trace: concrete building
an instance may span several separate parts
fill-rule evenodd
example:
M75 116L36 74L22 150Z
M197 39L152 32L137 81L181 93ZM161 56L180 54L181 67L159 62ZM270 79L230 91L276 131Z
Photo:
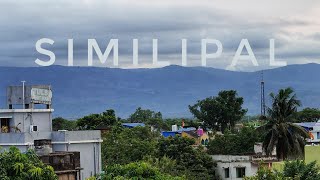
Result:
M84 179L97 174L101 172L101 136L100 131L52 131L52 112L54 111L51 106L52 93L50 86L10 86L7 90L7 109L0 109L0 125L1 129L0 138L0 146L5 149L7 149L11 146L15 146L23 152L35 148L35 142L43 140L47 140L50 141L50 148L41 155L45 155L50 156L51 153L58 153L59 156L66 156L68 153L63 154L62 152L80 152L80 167L77 167L79 171L78 177Z
M255 153L250 155L212 155L213 162L214 161L217 165L215 171L218 179L227 180L234 180L241 179L246 176L252 176L256 174L258 169L260 165L265 166L271 168L273 163L277 161L276 154L275 150L273 151L272 156L267 156L263 153L262 148L262 143L256 143L254 146Z
M224 155L212 155L213 160L217 163L216 170L216 174L218 179L227 180L232 180L241 179L246 176L252 176L256 173L258 169L258 165L253 163L251 163L251 156L244 156Z
M295 123L298 125L302 127L309 133L310 137L307 141L309 144L319 144L320 142L320 122L303 122L301 123Z

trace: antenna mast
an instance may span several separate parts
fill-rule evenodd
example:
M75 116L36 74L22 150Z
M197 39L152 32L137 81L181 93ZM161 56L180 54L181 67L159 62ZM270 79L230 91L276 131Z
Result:
M264 88L264 84L263 69L261 72L261 116L265 116L265 95Z

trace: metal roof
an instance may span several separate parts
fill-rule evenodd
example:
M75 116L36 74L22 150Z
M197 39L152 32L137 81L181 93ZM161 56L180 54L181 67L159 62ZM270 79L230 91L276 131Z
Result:
M315 126L320 126L320 123L314 122L302 122L300 123L294 123L296 124L303 127L311 128Z
M146 125L143 123L122 123L122 126L131 127L135 127L140 126L144 127Z

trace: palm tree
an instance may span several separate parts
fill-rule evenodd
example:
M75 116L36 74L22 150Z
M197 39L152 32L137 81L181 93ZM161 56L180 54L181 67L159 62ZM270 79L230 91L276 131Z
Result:
M297 125L292 123L292 117L297 110L297 109L301 104L294 93L293 88L288 88L284 89L280 89L277 95L271 93L270 95L272 102L272 106L267 108L268 116L268 122L264 125L257 129L262 130L266 133L263 144L263 148L267 155L271 155L275 146L276 148L277 158L282 160L287 158L289 154L296 156L301 154L304 152L305 138L308 138L309 136L305 129Z

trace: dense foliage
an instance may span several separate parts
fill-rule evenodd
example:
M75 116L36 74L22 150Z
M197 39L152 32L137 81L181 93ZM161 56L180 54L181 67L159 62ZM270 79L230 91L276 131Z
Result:
M52 130L54 131L63 130L67 130L71 131L72 130L76 130L77 128L76 121L73 121L67 120L61 117L57 117L52 120Z
M63 130L93 130L98 128L104 129L109 128L117 123L117 118L113 109L109 109L99 114L91 114L83 117L76 120L69 120L59 117L53 119L52 122L52 128L54 131Z
M295 116L295 122L317 122L320 118L320 110L315 108L306 108L298 112L296 112L294 116Z
M186 138L178 137L173 138L162 138L159 142L157 146L157 156L160 157L166 156L176 161L176 169L174 170L181 172L181 174L185 174L189 179L214 179L214 164L210 156L205 153L201 147L197 149L194 148L190 145L194 145L194 141L190 139Z
M181 126L183 121L185 126L197 127L201 125L199 121L192 119L181 118L177 118L163 119L161 112L156 112L149 109L143 109L139 107L128 119L121 119L116 117L114 110L110 109L100 114L91 114L83 117L76 120L68 120L61 117L54 118L52 122L52 126L54 131L63 130L85 130L102 129L106 130L107 129L111 129L111 127L119 122L126 123L126 122L143 123L147 125L152 126L156 129L160 130L164 130L166 131L171 130L171 126L176 124Z
M288 180L291 178L285 178L283 175L283 173L279 173L267 167L261 166L258 170L256 175L249 177L245 177L244 180Z
M108 180L119 179L123 180L136 179L144 179L165 180L181 180L185 179L185 178L177 176L173 176L163 173L157 168L145 162L133 162L135 163L131 163L124 165L115 165L109 166L105 169L105 173L101 175L101 179L104 180Z
M62 118L56 118L53 123L54 130L63 129L71 130L76 129L82 129L86 130L95 129L101 127L108 127L103 134L102 153L102 158L105 174L100 177L104 179L215 179L214 167L215 165L211 157L207 154L220 154L241 155L254 153L254 143L263 141L263 148L269 156L275 146L277 149L277 154L279 159L285 159L290 155L302 154L304 143L304 139L308 135L304 129L294 124L298 119L302 120L313 121L318 118L316 109L305 109L301 112L297 112L297 108L300 104L291 88L281 89L277 95L271 93L272 105L268 110L268 116L264 119L257 122L251 122L249 117L244 118L246 110L242 108L243 98L238 96L236 92L232 90L219 92L218 96L204 99L189 107L190 111L198 119L163 119L161 113L147 109L138 108L127 120L121 120L116 117L114 110L107 110L100 114L92 114L79 119L73 122L68 121ZM194 147L194 140L180 137L168 138L161 137L159 131L162 130L170 130L172 124L182 125L182 121L185 126L198 127L203 126L214 131L222 131L225 135L215 135L215 138L210 140L205 152L203 147ZM285 179L291 177L292 172L297 174L294 176L304 177L304 171L295 172L294 167L286 162L287 172L286 178L282 173L277 173L265 168L260 168L256 176L249 178L256 179ZM146 127L125 128L121 126L121 122L135 122L146 123ZM238 131L234 130L235 123L241 120L246 123L249 127L244 127ZM316 167L313 164L304 166L295 164L298 168L304 168L310 172ZM262 125L257 131L252 126ZM150 126L153 127L151 131Z
M319 180L320 178L320 168L316 165L316 161L307 164L303 161L299 160L296 160L292 161L287 161L285 162L283 172L280 172L272 170L266 167L259 167L258 171L256 175L251 177L246 177L243 179L248 180Z
M53 168L50 166L44 165L33 151L29 151L23 154L16 147L12 147L7 151L2 151L0 154L0 179L3 180L9 180L13 179L18 180L54 180L58 179L54 172Z
M285 159L289 156L298 156L302 154L304 150L305 138L308 138L309 136L305 129L297 125L292 123L293 116L297 111L297 107L301 104L299 100L297 100L296 96L291 88L284 89L280 89L277 95L272 93L270 95L272 102L272 106L268 108L268 122L264 125L257 129L266 132L265 138L263 142L263 148L267 155L271 155L271 154L275 146L278 159Z
M100 126L101 127L107 127L113 125L117 122L117 117L116 119L115 111L111 109L109 109L102 113L98 114L92 114L84 117L77 120L77 125L80 130L90 130L95 129Z
M132 114L130 115L127 121L133 123L144 123L147 125L153 126L154 128L168 130L172 127L171 126L167 124L167 123L162 117L162 116L161 112L156 112L149 109L143 109L140 107L136 109L136 111Z
M137 161L142 160L144 156L149 155L153 155L155 151L156 145L156 137L160 135L152 133L148 127L137 127L130 129L119 126L114 126L112 130L103 137L102 149L103 163L106 165L121 164L125 164Z
M310 162L312 163L307 164L303 161L297 160L293 161L289 161L285 162L285 164L283 172L284 177L289 177L297 179L310 180L319 180L320 178L320 168L316 165L316 161Z
M161 112L155 112L149 109L142 109L140 106L139 109L138 107L134 113L130 115L129 120L131 122L142 122L147 123L153 119L158 119L162 120L162 116Z
M227 132L223 135L215 135L215 138L210 141L207 147L208 149L208 153L211 154L218 154L235 155L239 155L250 154L254 153L254 144L257 142L261 142L263 136L252 127L244 127L239 131L241 132L230 133L232 132Z
M206 154L201 148L197 149L193 148L194 141L190 139L179 137L166 139L162 137L157 133L151 132L149 127L124 128L118 125L119 126L113 126L112 130L104 135L104 140L102 146L102 157L105 168L113 167L116 165L124 165L137 162L146 163L151 166L158 169L162 173L168 174L172 176L180 176L185 175L190 179L212 179L214 175L213 163L211 157Z
M224 132L225 129L234 127L235 123L241 120L247 111L242 108L243 102L243 98L238 96L236 91L232 90L227 91L220 91L217 97L210 97L203 100L199 100L196 104L189 106L190 112L198 119L204 122L204 126L215 130Z

